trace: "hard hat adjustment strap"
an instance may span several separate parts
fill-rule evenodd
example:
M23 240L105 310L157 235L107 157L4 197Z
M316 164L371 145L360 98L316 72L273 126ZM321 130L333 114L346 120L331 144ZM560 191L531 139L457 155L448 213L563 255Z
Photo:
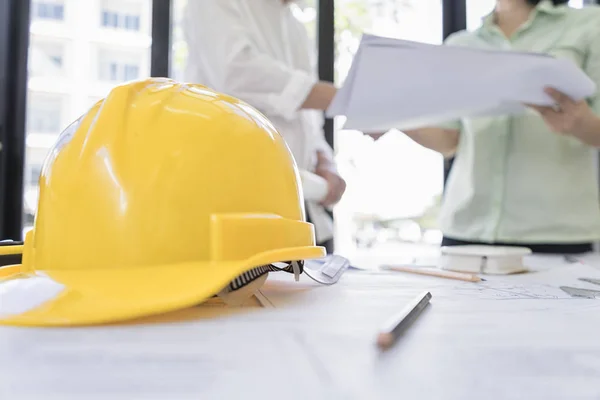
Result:
M285 266L280 267L274 264L265 265L257 267L240 275L229 284L228 288L232 291L238 290L267 273L270 272L278 272L280 271L294 274L298 280L300 275L303 271L304 262L302 260L298 261L290 261L282 262Z

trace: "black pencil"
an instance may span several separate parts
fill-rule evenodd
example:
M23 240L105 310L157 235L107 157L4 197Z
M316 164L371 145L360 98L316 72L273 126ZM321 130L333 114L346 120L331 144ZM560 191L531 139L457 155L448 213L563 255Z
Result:
M415 319L419 316L422 311L429 303L432 296L430 292L425 292L421 294L405 307L400 313L389 320L379 334L377 338L377 344L379 348L384 350L392 346L398 338Z

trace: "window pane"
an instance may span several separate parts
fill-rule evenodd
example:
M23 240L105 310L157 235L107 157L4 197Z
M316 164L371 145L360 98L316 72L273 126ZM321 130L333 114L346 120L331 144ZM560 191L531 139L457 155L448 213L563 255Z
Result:
M31 226L37 205L38 175L49 149L55 142L60 132L98 100L104 97L116 82L150 75L150 53L151 35L150 30L151 0L117 0L113 1L97 0L34 0L32 4L32 14L28 69L26 164L24 184L24 224L26 230ZM133 26L138 26L138 30L108 30L104 27L116 27L117 14L132 16Z
M467 29L472 30L476 29L481 26L483 18L487 15L492 12L495 6L496 0L467 0Z
M569 2L569 6L576 8L581 8L584 6L585 2L584 0L570 0Z
M58 0L42 0L38 1L34 1L32 4L32 18L48 19L53 20L60 21L64 19L64 5L62 1Z
M55 19L59 20L63 20L64 18L64 6L62 5L56 5L54 8L54 15Z
M428 251L434 245L440 245L441 235L436 221L443 188L443 158L439 154L421 147L399 132L392 132L375 142L358 132L337 130L335 138L338 165L348 183L347 193L336 209L336 249L346 255L370 258L375 254L390 254L393 258L403 253L423 250ZM336 2L336 80L340 85L346 77L363 32L415 41L437 44L442 43L442 0L346 0ZM335 121L338 129L343 121L340 119ZM408 94L405 101L411 101Z
M375 142L357 132L337 131L336 136L336 156L340 170L349 183L346 196L336 209L336 248L346 256L358 252L369 252L371 247L390 248L396 253L406 248L406 243L415 248L428 248L440 242L440 234L437 225L437 214L443 186L443 160L441 156L416 144L397 131ZM376 34L430 43L442 43L442 0L336 0L335 42L336 46L335 74L337 83L341 84L346 76L363 31ZM184 80L188 54L188 47L183 29L184 9L189 0L173 0L173 41L171 57L171 73L173 78ZM318 0L305 0L293 3L293 11L296 18L304 23L316 47L317 9Z
M151 2L151 0L100 0L101 8L103 12L102 21L102 26L119 29L134 31L139 31L141 28L141 21L145 18L150 18L150 13L141 6Z
M125 74L124 79L125 81L137 79L139 74L139 69L137 65L126 65L125 68Z
M128 15L129 16L125 16L125 28L129 30L139 30L139 18L138 16L134 16Z
M118 66L117 64L113 62L114 63L109 63L110 72L109 74L109 78L107 78L111 81L119 81Z
M187 61L187 44L183 30L183 23L184 11L188 0L173 0L173 6L172 37L172 44L170 60L171 64L170 68L172 77L176 80L185 81L185 69Z
M28 183L35 184L37 184L38 181L40 176L42 165L38 164L30 165L30 169L28 177Z
M103 46L98 52L98 80L116 83L139 78L141 69L140 66L145 57L144 53L134 49L128 52L125 52L117 48L107 48Z
M102 14L102 20L101 25L106 27L109 26L109 12L105 11L103 11Z
M37 14L38 17L42 18L46 18L48 17L47 6L46 4L38 4L36 8L38 13Z
M62 76L65 72L63 65L66 49L66 43L63 39L46 40L38 38L32 38L30 42L28 68L31 77L41 77Z
M58 94L32 93L28 98L27 127L28 132L39 133L53 133L60 129L63 111L63 106L64 100L62 95Z

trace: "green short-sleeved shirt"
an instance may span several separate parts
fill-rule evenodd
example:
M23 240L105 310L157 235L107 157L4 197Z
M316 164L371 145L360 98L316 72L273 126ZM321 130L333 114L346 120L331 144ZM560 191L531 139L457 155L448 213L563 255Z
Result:
M470 118L442 125L460 130L460 141L447 185L440 223L443 234L456 239L491 242L540 243L573 243L600 239L600 200L599 193L597 151L574 138L557 135L550 130L539 116L532 112L518 116ZM561 6L555 7L550 0L544 0L536 7L529 20L513 37L507 39L494 24L492 14L486 17L481 28L473 32L459 32L446 39L448 45L540 52L573 60L600 86L600 7L594 6L578 9ZM600 94L588 100L596 112L600 116Z

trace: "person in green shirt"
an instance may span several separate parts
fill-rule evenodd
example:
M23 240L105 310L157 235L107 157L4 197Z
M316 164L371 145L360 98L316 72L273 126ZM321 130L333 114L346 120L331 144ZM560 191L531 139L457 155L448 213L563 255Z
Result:
M454 159L446 185L440 220L444 246L471 244L515 245L529 247L533 252L571 254L592 251L592 242L600 240L600 204L597 155L600 144L600 94L578 103L549 87L546 92L555 99L556 107L530 107L524 115L466 118L437 126L403 132L418 143ZM568 0L497 0L495 10L484 18L482 26L473 32L461 31L448 37L445 45L537 52L573 60L600 88L600 6L591 6L578 9L567 7Z

